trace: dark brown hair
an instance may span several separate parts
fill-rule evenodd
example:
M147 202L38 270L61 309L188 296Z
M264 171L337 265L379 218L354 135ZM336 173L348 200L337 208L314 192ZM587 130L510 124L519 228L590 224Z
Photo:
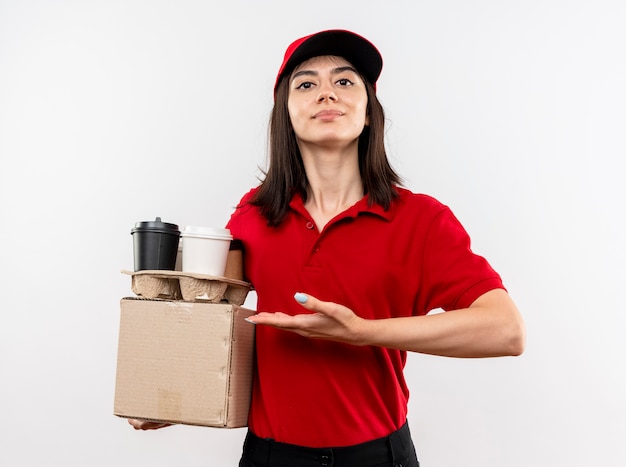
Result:
M290 201L294 193L299 193L304 201L307 200L309 184L288 111L289 80L287 75L279 83L276 88L275 101L269 124L269 166L258 190L252 198L250 204L258 206L265 217L269 226L278 226L287 214ZM385 118L384 111L376 95L374 87L364 79L368 99L367 112L369 123L359 137L358 146L359 168L365 194L369 195L369 204L380 204L386 211L398 194L394 186L401 183L401 178L391 167L387 157L384 142L384 128Z

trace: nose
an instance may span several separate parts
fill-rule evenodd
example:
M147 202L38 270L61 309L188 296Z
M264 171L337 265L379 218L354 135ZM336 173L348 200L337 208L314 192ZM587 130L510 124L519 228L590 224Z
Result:
M333 90L328 88L320 90L317 99L318 102L322 102L326 100L334 102L337 101L337 97Z

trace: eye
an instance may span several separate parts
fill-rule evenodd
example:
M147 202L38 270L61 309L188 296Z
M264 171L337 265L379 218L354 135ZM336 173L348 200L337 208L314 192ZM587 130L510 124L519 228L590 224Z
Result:
M354 84L352 81L346 78L342 78L336 81L336 83L340 86L350 86Z
M296 89L302 89L304 90L312 88L315 85L311 82L307 82L305 81L296 86Z

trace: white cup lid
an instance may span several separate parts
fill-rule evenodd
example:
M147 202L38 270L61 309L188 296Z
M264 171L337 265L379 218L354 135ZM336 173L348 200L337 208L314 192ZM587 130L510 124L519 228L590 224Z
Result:
M219 228L215 228L195 226L185 226L181 233L181 236L186 236L208 238L213 238L227 240L232 240L233 238L231 234L229 229Z

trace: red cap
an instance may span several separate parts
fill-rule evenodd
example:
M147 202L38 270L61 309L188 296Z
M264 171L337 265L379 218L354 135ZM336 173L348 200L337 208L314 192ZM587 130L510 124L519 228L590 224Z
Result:
M336 29L323 31L300 38L290 44L285 53L283 62L277 75L274 88L274 93L279 82L284 75L291 73L296 66L305 61L316 56L331 55L342 57L351 63L365 78L374 88L382 69L382 56L375 46L365 38L348 30L340 30Z

